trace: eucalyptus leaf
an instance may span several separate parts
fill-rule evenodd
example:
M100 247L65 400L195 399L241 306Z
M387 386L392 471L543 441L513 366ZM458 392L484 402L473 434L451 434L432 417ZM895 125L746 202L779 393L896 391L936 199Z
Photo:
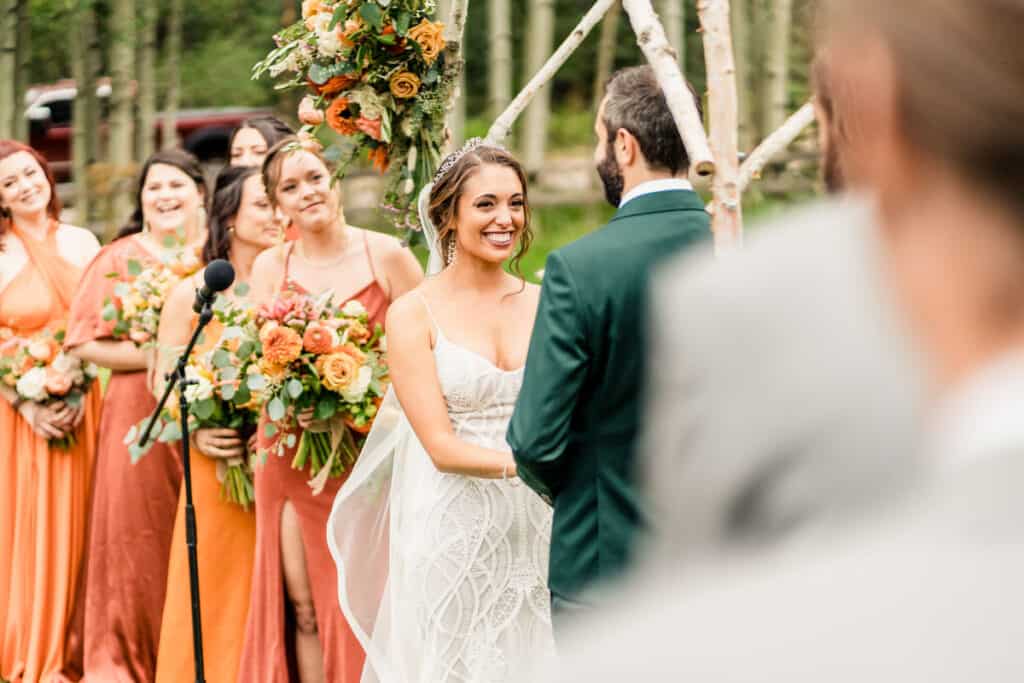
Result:
M246 380L246 384L249 389L255 391L261 391L267 387L267 380L262 374L250 374Z
M309 68L307 74L311 81L319 85L326 83L330 77L330 68L314 62Z
M297 399L302 394L303 390L302 383L298 380L293 378L288 381L286 388L288 395L293 399Z
M314 416L316 419L321 420L329 419L334 416L337 410L337 400L334 396L326 395L319 400L316 406Z
M129 259L126 264L129 275L136 277L140 275L143 269L141 263L137 260L133 259Z
M250 285L245 282L239 282L234 288L234 292L236 296L241 297L246 297L250 293L251 289Z
M268 438L272 438L278 433L278 429L276 425L271 422L264 423L264 436Z
M232 399L236 406L241 406L247 404L252 398L251 392L248 386L243 382L235 392L234 390L234 395Z
M378 32L382 29L383 13L380 6L374 2L364 2L360 7L359 12L363 19L374 28Z
M285 444L287 448L292 448L295 446L297 438L296 434L290 432L285 439Z
M256 350L256 343L250 340L241 343L235 354L237 358L244 360L253 354Z
M279 396L274 396L267 405L267 413L270 419L276 422L282 420L285 414L285 405Z
M345 17L348 10L348 3L340 3L335 9L330 23L328 27L329 31L333 30Z
M179 422L175 421L171 421L166 424L159 437L159 441L164 442L171 442L179 440L182 438L182 432Z
M138 425L133 425L123 439L123 443L127 444L131 444L135 442L139 435L139 429Z
M224 329L221 335L221 340L226 341L234 339L242 336L244 332L241 327L237 326L231 326Z
M398 15L395 21L395 29L398 36L404 37L409 28L412 17L408 11L402 10Z
M215 368L222 369L231 365L231 355L226 349L217 349L212 356L212 363Z
M237 390L233 384L227 384L221 388L221 397L225 400L231 400L235 397Z
M220 376L221 379L227 381L233 381L239 378L239 369L235 367L226 367L221 369Z
M116 306L112 303L108 303L103 307L102 312L102 319L105 321L111 321L116 319L118 314Z
M215 405L214 399L205 399L192 404L190 412L201 420L208 420L213 414L216 406Z

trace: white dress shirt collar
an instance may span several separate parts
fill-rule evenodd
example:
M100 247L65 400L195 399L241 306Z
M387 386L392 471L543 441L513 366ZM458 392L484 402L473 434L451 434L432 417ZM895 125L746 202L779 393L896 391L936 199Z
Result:
M693 186L688 180L680 178L667 178L647 181L639 184L633 188L622 197L618 208L620 209L630 201L643 195L659 192L673 190L693 190Z

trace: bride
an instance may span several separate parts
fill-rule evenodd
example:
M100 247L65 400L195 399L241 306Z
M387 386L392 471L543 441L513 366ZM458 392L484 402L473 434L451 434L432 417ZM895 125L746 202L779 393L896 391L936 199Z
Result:
M339 571L339 599L344 613L367 653L363 682L406 683L517 681L554 652L546 576L552 511L534 492L520 482L504 436L520 387L540 289L503 270L506 259L515 273L531 239L524 171L508 151L474 140L444 160L430 189L421 194L420 211L432 257L427 271L437 274L392 304L386 320L392 387L354 471L336 498L328 525L328 542Z

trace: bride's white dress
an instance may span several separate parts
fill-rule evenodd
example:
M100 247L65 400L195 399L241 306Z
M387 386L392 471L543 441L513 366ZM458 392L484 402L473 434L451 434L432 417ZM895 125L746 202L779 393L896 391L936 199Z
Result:
M409 426L391 392L351 477L337 496L328 527L328 540L339 569L339 596L343 611L368 653L363 680L393 683L498 682L522 680L554 653L547 571L552 514L549 506L517 479L485 479L439 472ZM522 370L503 371L481 356L448 340L438 327L434 354L440 383L455 433L463 440L489 448L508 451L505 435L522 382Z

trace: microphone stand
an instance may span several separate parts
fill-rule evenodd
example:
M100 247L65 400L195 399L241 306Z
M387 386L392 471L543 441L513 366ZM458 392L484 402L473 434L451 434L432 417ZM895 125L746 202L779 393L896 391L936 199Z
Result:
M196 327L188 344L176 363L174 370L166 374L167 383L164 393L142 435L140 441L140 445L146 445L156 421L175 386L178 388L182 447L183 473L186 500L185 507L186 539L188 550L193 643L195 667L195 683L205 683L198 569L196 524L193 500L190 461L190 442L188 426L188 402L185 396L185 388L197 382L186 378L185 369L188 359L202 332L213 316L212 299L203 303Z

